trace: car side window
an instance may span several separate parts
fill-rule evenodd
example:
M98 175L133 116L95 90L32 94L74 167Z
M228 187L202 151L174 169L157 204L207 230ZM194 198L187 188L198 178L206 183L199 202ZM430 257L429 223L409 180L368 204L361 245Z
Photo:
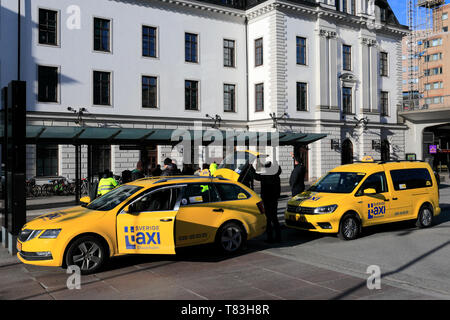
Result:
M201 183L197 184L190 184L185 186L181 202L181 205L197 204L202 203L206 203L211 202L211 185L207 183L202 184Z
M145 195L135 202L136 212L141 212L164 211L169 211L174 210L177 200L179 192L179 188L165 188Z
M216 183L215 185L219 194L221 202L222 201L226 201L249 199L252 196L246 191L240 187L236 185L228 183Z
M364 190L370 188L371 188L375 189L377 194L388 192L388 189L386 181L386 177L384 172L379 172L374 174L373 174L366 179L356 194L357 196L361 196L362 195Z

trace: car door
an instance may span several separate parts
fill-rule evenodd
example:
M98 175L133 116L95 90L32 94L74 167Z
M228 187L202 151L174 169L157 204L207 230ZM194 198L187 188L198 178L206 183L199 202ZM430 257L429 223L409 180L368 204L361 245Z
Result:
M175 227L176 233L176 246L187 246L213 242L219 224L223 213L223 209L217 206L215 202L218 197L216 192L211 183L192 183L186 185L183 189L179 210L176 219Z
M391 206L394 213L393 213L396 220L402 220L412 218L414 214L412 208L413 199L417 198L417 195L414 194L418 192L413 188L411 188L414 183L415 176L415 172L407 169L399 168L392 168L389 172L389 181L392 185L391 191L392 197L392 202Z
M362 217L363 226L367 226L386 222L392 219L392 213L390 209L391 199L385 173L383 172L377 172L367 177L367 178L355 194L355 198L359 208L359 211ZM364 194L364 190L368 189L375 189L376 193L374 194Z
M128 207L131 208L130 212L121 211L117 216L117 235L118 239L119 253L148 254L175 254L174 229L176 216L180 201L181 191L181 187L162 187L144 194L132 202Z

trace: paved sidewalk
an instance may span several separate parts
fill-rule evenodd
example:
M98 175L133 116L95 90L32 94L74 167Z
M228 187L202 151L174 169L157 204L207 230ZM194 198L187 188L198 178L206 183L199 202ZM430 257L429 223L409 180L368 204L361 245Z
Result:
M273 255L265 252L268 247L261 241L250 241L248 250L240 256L229 258L217 256L208 248L183 250L176 256L125 256L112 259L108 269L95 275L82 276L80 289L69 290L66 284L69 275L62 268L41 267L22 264L17 261L7 264L0 264L0 299L62 300L73 299L93 300L102 299L121 300L125 299L214 300L244 299L261 300L345 299L437 299L432 296L402 289L383 283L380 290L368 290L365 279ZM3 254L4 249L0 249L0 258ZM294 244L286 243L282 246Z

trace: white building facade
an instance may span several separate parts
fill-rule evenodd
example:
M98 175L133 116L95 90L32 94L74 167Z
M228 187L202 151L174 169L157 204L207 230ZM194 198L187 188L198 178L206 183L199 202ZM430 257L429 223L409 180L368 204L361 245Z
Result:
M193 129L199 120L205 128L214 124L210 117L220 116L220 130L234 130L296 132L326 134L325 138L308 145L309 150L305 154L308 165L308 179L313 180L340 164L370 155L377 159L404 159L406 126L397 122L397 110L402 102L401 39L408 30L399 24L386 2L361 0L295 1L271 0L249 3L224 1L220 4L200 1L174 0L33 0L21 1L20 54L18 50L18 1L0 0L0 88L19 78L27 82L27 123L31 125L56 126L77 126L75 113L67 108L85 108L82 125L98 127ZM74 147L69 145L45 146L28 145L27 150L27 177L55 174L75 178ZM143 152L106 144L95 151L97 169L110 168L115 174L134 169ZM165 157L181 158L169 146L160 145L148 151L153 163L162 163ZM292 168L291 147L278 147L277 157L287 178ZM275 127L272 117L278 118Z

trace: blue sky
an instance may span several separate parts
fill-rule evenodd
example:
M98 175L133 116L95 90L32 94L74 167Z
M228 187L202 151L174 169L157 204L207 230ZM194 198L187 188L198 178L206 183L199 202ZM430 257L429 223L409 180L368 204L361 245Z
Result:
M401 24L406 25L407 23L407 1L409 0L388 0L388 2L393 10L397 18ZM446 0L446 3L449 3L449 0Z

